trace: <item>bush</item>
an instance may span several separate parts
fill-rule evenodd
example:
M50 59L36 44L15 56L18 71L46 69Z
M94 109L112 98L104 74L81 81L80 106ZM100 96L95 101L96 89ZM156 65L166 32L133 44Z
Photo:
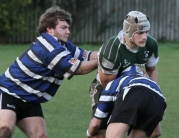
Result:
M25 26L24 16L25 14L23 11L24 7L32 3L32 0L5 0L0 2L0 22L0 42L6 42L8 37L10 37L15 33L21 32L25 30L26 27Z

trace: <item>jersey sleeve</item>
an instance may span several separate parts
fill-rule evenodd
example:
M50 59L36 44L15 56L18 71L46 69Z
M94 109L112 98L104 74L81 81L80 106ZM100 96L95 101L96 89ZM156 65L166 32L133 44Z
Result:
M149 59L146 64L147 67L151 67L157 65L157 64L159 60L158 48L158 44L156 40L149 35L148 38L147 46L148 44L151 52L151 55Z
M76 46L71 42L68 40L68 43L67 41L66 46L71 53L73 57L79 59L81 61L89 61L90 56L91 52L92 51L88 51Z
M44 72L50 73L54 73L56 77L61 77L63 76L69 79L72 77L77 70L81 64L82 57L82 53L84 53L84 51L82 50L78 52L78 49L71 43L66 43L69 45L61 45L58 41L47 34L44 34L42 38L41 36L37 38L38 41L34 44L33 45L31 49L36 56L39 60L38 62L42 63L46 68L44 68ZM37 69L40 70L42 69ZM47 70L48 68L48 72Z
M111 90L112 89L108 89L109 86L110 88L111 82L110 85L109 83L107 87L106 85L106 88L102 90L99 100L96 111L95 112L94 117L102 119L102 118L106 118L111 111L112 111L114 104L114 96L116 92Z
M74 74L79 67L81 63L81 61L73 56L70 52L63 48L59 48L49 53L46 59L46 61L48 69L52 70L57 73L59 77L60 76L63 75L65 78L70 79Z
M128 86L129 82L130 82L131 78L129 78L124 72L121 76L114 80L109 82L106 86L105 89L102 90L99 100L95 114L95 117L98 118L103 118L107 117L109 113L113 110L114 104L115 101L117 97L121 92L121 91L124 87Z
M159 60L159 57L156 58L153 53L152 55L149 59L146 64L147 67L151 67L156 66Z
M108 41L103 44L99 51L99 59L98 63L99 65L99 69L101 69L103 73L108 74L118 74L118 70L120 65L119 58L119 52L120 42L117 36L113 36L115 37L110 38Z

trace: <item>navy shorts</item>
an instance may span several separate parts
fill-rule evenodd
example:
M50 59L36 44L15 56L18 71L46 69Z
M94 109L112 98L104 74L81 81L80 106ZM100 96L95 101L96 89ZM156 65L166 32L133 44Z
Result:
M127 94L126 95L124 99L123 96L124 91L122 91L117 98L114 107L109 123L114 123L119 122L131 125L130 131L132 129L138 129L142 130L146 132L147 136L150 136L158 124L162 119L164 112L166 108L166 103L163 97L160 96L156 93L146 87L140 86L134 86L136 87L131 87Z
M34 116L42 117L44 118L42 109L40 104L39 103L23 102L22 100L10 95L3 93L1 93L0 96L0 109L6 109L14 111L16 113L17 121L15 122L19 122L18 121L27 117L36 117Z

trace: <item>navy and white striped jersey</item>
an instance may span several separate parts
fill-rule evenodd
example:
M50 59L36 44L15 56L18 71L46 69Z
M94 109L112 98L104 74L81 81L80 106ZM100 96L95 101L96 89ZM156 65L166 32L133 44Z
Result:
M103 90L101 93L101 94L97 107L96 111L94 116L97 118L106 118L111 111L112 111L114 104L114 103L116 99L118 94L120 94L120 91L124 89L127 89L133 86L142 86L146 87L150 89L154 92L156 93L165 99L165 97L163 97L162 93L160 88L155 82L148 78L143 76L143 75L138 73L134 74L129 74L124 72L124 73L121 74L120 77L119 77L113 81L109 82L107 86ZM125 97L127 93L126 92L123 96L124 99Z
M60 44L57 39L46 33L42 33L41 36L37 37L36 42L33 42L31 46L19 57L18 56L12 65L6 70L4 74L0 75L0 92L6 93L13 96L21 99L26 102L33 102L40 103L45 102L49 100L54 96L61 84L64 77L69 79L73 76L75 71L80 67L81 61L85 61L89 60L89 57L91 52L87 51L75 46L74 44L69 41L63 45Z

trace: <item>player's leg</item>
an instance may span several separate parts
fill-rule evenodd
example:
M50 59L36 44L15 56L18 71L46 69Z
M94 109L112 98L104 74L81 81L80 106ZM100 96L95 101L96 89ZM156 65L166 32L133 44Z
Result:
M107 128L106 137L109 138L123 138L125 134L126 135L130 128L131 130L131 126L134 126L137 120L137 116L138 116L137 112L138 110L138 106L140 102L139 98L138 97L139 94L136 95L134 92L137 88L129 88L131 89L126 89L122 91L121 92L118 96L115 102L114 106L113 111L109 120L109 124ZM126 97L123 100L123 95L124 93Z
M19 129L23 131L28 138L47 138L47 133L44 119L43 114L43 112L40 104L36 103L24 103L21 107L22 111L20 111L17 117L17 122L16 124Z
M91 104L92 110L92 118L96 110L98 101L99 101L100 94L102 89L102 87L99 82L98 82L96 78L95 78L92 83L89 90L89 93L92 100L92 106ZM101 122L101 124L99 130L96 134L96 135L91 138L105 138L105 136L107 125L108 118L107 118L105 119Z
M0 138L11 138L13 134L15 126L16 120L16 116L15 112L11 110L1 109L0 110Z
M145 132L145 131L137 129L133 129L130 134L128 138L148 138Z
M16 124L19 129L23 131L25 135L29 138L46 138L48 137L47 134L45 123L44 119L41 117L28 117L26 118L25 118L17 122L17 124Z
M160 123L159 123L150 137L151 138L159 138L157 137L161 136L162 132L161 126Z
M0 138L11 138L13 134L15 126L16 120L16 106L14 102L13 97L3 93L1 93L0 96Z
M150 104L151 107L149 108L152 113L154 113L161 118L161 120L160 119L155 122L159 121L158 122L154 130L150 136L150 138L157 138L162 135L162 131L161 127L160 122L162 119L162 118L164 114L164 112L166 108L166 102L164 100L164 98L163 98L157 94L153 92L152 95L152 97L156 97L152 99L151 97ZM154 124L153 122L152 124Z
M123 123L110 123L107 128L106 133L106 138L123 138L125 134L126 134L130 127L130 125Z
M102 87L99 82L99 80L98 82L96 78L95 78L92 83L89 90L89 94L91 98L92 102L92 105L91 106L93 111L96 106L99 100L100 95L102 88Z
M150 138L151 138L155 131L154 130L157 124L156 122L159 122L160 118L154 114L152 112L152 115L149 111L148 116L144 117L141 117L141 120L137 123L138 125L133 128L128 138L148 138L150 135ZM156 135L153 135L154 136L154 138L157 138L158 137L157 133Z
M161 135L161 131L160 122L162 119L162 117L166 108L166 104L163 97L159 96L158 94L147 88L144 87L140 90L145 91L145 95L143 96L143 100L146 100L142 102L140 107L141 111L143 111L139 119L138 117L137 124L134 128L136 129L143 130L146 134L148 137L153 138L157 138ZM147 102L149 106L143 106L145 102Z
M97 134L96 132L95 136L91 137L94 138L105 138L106 131L107 127L107 123L110 116L110 112L109 114L106 118L102 120L99 128ZM93 110L93 112L92 117L94 115L97 107L97 105L95 105L92 110Z

